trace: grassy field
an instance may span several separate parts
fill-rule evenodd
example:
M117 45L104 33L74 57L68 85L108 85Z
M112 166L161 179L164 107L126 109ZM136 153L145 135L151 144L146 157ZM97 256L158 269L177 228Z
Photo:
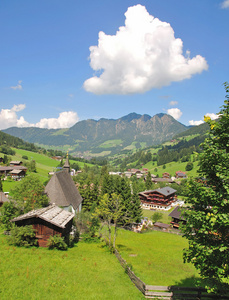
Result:
M157 166L151 161L146 164L143 167L148 169L151 173L152 174L159 175L160 178L164 172L168 172L170 175L171 176L175 176L176 171L182 171L186 173L189 179L189 177L192 177L197 176L197 169L198 161L194 162L193 165L194 165L193 170L189 171L185 171L185 168L187 164L187 162L171 162L167 164L165 164L165 168L164 170L163 166ZM157 171L155 171L155 168L157 168Z
M165 232L151 231L141 234L123 230L119 230L116 244L119 251L122 256L133 268L133 270L137 276L147 284L154 285L170 285L193 286L198 278L198 274L194 267L190 264L183 264L182 254L183 248L187 247L187 241L179 235L166 233Z
M88 244L81 242L74 247L65 252L43 248L29 248L31 249L13 247L7 245L5 236L0 235L0 271L1 275L0 298L5 300L18 299L38 299L88 299L110 299L125 299L134 300L145 299L133 284L125 273L115 256L109 253L106 248L99 244Z
M60 162L42 154L37 153L20 149L17 149L13 148L16 153L14 156L10 156L12 160L17 160L28 161L35 160L36 162L36 168L37 172L35 173L42 183L46 182L49 178L48 173L54 170L60 163ZM11 189L19 183L13 180L8 180L3 182L3 188L4 192L10 192ZM84 163L76 161L70 160L70 164L77 163L81 169L84 167ZM29 160L26 160L22 159L22 156L27 156ZM0 156L4 157L4 154L0 152ZM89 167L94 166L91 164L87 164ZM26 173L29 174L29 172Z
M156 212L162 213L162 219L158 221L166 224L170 224L171 219L172 218L168 216L170 213L174 208L174 207L168 211L158 211ZM143 210L143 217L146 217L151 220L151 218L155 211L144 209Z

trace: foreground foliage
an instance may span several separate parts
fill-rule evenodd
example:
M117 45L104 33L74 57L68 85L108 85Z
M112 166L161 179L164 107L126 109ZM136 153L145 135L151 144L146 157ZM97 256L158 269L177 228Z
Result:
M202 145L203 151L200 157L199 170L200 179L196 180L190 180L189 185L188 198L187 202L191 204L190 208L186 213L187 224L184 228L184 236L189 240L189 246L184 253L184 260L193 263L200 273L203 278L209 279L209 283L208 288L213 291L217 291L217 289L225 290L229 288L227 279L229 275L229 181L229 85L225 83L225 87L227 95L221 110L218 115L218 120L212 121L209 117L205 117L205 121L210 125L210 129L209 136Z
M67 245L62 237L58 235L53 235L55 236L50 236L48 242L47 246L48 246L49 250L50 249L67 250L68 249L68 245Z
M8 239L9 244L12 245L22 247L26 247L37 246L38 244L35 232L32 226L33 225L23 226L19 227L15 226L11 229L11 233Z
M22 179L18 185L11 191L13 199L17 202L18 205L24 213L26 213L33 209L35 209L43 207L48 205L48 198L46 194L44 194L44 187L42 183L40 182L39 178L34 175L29 175Z

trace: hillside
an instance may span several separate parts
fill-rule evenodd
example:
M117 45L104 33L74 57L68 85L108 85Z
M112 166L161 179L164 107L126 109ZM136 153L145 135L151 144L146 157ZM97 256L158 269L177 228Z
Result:
M47 148L53 148L62 150L66 149L66 145L71 154L87 153L87 155L112 155L126 149L136 149L159 144L170 139L175 135L186 131L188 127L180 123L168 114L158 114L152 117L148 115L143 115L132 113L116 120L103 118L97 121L92 119L80 121L70 128L68 129L56 129L26 128L18 128L14 127L4 130L4 132L23 139L28 142L37 144Z

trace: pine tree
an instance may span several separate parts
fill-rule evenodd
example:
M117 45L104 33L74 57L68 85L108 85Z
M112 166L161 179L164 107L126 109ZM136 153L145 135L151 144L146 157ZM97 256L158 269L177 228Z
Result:
M148 172L145 183L146 190L150 190L152 187L152 179L151 174L152 173Z

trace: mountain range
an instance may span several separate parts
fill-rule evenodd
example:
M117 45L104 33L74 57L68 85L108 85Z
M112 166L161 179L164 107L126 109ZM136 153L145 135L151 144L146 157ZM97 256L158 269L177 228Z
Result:
M13 136L20 138L26 141L43 147L64 150L69 150L71 154L87 153L89 155L105 155L114 154L125 150L129 150L161 144L163 142L172 139L174 136L187 130L189 127L184 125L177 121L171 116L163 113L152 116L146 114L142 114L131 113L118 119L109 119L101 118L99 121L91 119L80 121L78 122L70 128L62 129L46 129L33 127L23 128L13 127L3 130L2 131Z

